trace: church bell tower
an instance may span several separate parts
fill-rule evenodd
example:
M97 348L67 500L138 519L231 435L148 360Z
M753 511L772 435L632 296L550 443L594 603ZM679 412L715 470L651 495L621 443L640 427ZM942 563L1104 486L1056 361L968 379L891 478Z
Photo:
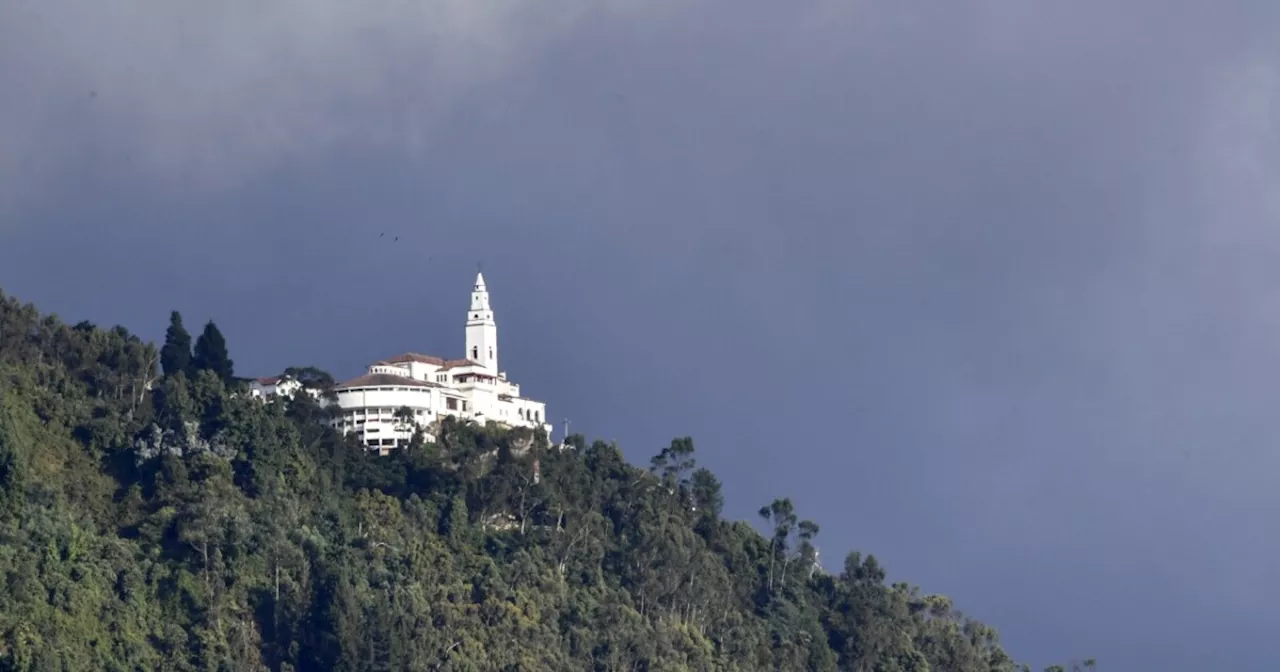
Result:
M494 375L498 374L497 343L497 329L490 303L489 296L482 273L478 272L471 296L470 308L466 325L466 358L483 365Z

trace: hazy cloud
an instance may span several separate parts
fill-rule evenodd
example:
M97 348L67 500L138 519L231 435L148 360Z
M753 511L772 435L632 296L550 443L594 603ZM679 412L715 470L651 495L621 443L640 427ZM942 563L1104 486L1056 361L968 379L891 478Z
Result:
M16 0L0 4L0 77L7 87L3 128L7 140L0 150L0 181L30 190L65 164L92 157L107 170L140 171L150 180L191 179L217 184L251 178L283 160L311 156L342 143L379 146L393 151L426 152L435 128L467 96L495 81L520 88L520 75L549 44L571 33L586 16L605 15L632 22L660 17L672 3L498 0L478 3L461 0L377 0L361 3L291 0L265 3L236 0L221 3L65 0Z

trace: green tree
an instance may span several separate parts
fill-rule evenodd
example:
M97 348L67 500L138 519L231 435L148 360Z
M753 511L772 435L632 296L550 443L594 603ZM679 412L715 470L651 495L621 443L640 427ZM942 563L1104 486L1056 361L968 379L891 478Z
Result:
M17 440L10 435L8 413L0 396L0 517L19 515L25 504L25 469L22 462Z
M190 376L192 372L192 340L190 335L183 325L182 318L177 310L171 312L169 326L166 331L164 344L160 353L160 362L164 375L172 376L180 372Z
M213 320L207 322L200 336L195 343L193 358L193 368L198 371L207 370L212 372L216 375L226 384L230 384L233 379L233 362L229 355L225 339Z
M393 417L397 431L408 432L412 430L415 426L415 417L413 409L406 406L400 406L394 413Z
M767 577L767 588L771 594L775 589L775 567L779 558L785 556L787 549L787 541L798 520L794 510L794 506L789 498L776 499L769 505L760 509L758 513L767 522L771 523L773 527L769 547L769 567Z
M747 522L722 520L721 484L709 470L695 468L692 439L676 439L645 469L628 463L617 445L574 435L563 450L550 447L544 434L448 419L436 426L436 441L382 456L330 427L309 394L281 404L228 393L230 358L216 330L199 345L200 370L152 383L161 352L123 329L66 324L0 293L0 576L0 670L409 670L877 670L885 672L1012 672L1017 668L1000 647L995 629L965 617L946 599L901 582L888 587L876 558L851 552L839 576L811 571L818 524L799 519L789 499L777 499L761 511L771 528L763 536ZM325 377L299 366L294 371L322 386Z
M719 518L723 508L724 503L721 484L715 475L709 470L705 468L700 468L693 473L691 479L691 491L695 505L704 515L714 519Z
M335 379L330 373L316 367L308 366L292 366L285 369L283 375L298 380L307 389L327 390L335 385Z
M657 455L652 458L650 470L657 475L672 488L678 485L688 485L687 476L696 466L696 460L693 456L695 452L693 441L691 437L684 437L672 440L669 446L665 448Z

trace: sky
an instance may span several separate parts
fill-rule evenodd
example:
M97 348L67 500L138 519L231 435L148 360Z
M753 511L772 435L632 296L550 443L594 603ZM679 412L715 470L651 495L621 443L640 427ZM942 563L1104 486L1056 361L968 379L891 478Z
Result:
M1274 670L1278 611L1280 381L1280 143L1280 3L1266 2L956 0L942 3L728 0L301 0L146 3L135 0L3 0L0 11L0 288L71 321L117 324L159 340L174 308L195 328L212 318L226 334L239 375L272 375L291 365L316 365L348 378L376 359L410 350L458 357L475 265L482 262L500 328L504 370L575 432L616 442L641 465L675 436L693 435L701 462L724 480L730 516L747 519L775 497L792 497L801 516L818 521L824 563L835 569L849 550L875 553L895 580L951 596L964 612L996 626L1014 657L1040 666L1093 655L1108 670Z

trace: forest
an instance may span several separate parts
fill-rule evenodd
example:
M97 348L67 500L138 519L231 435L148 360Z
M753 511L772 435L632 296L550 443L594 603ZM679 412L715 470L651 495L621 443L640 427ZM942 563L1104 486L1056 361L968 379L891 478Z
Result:
M874 555L851 552L830 572L814 561L820 526L782 496L759 509L761 529L722 517L721 483L698 464L692 438L675 438L644 467L629 465L616 445L575 435L553 446L542 433L446 420L404 449L380 458L326 426L327 406L308 395L266 402L245 395L225 340L211 321L194 342L176 312L160 348L122 328L68 323L0 292L0 643L0 670L349 671L668 671L847 670L861 672L996 672L1030 670L1007 656L994 629L961 614L947 597L892 583ZM333 379L318 368L295 367L320 391ZM1097 669L1092 659L1048 669Z

